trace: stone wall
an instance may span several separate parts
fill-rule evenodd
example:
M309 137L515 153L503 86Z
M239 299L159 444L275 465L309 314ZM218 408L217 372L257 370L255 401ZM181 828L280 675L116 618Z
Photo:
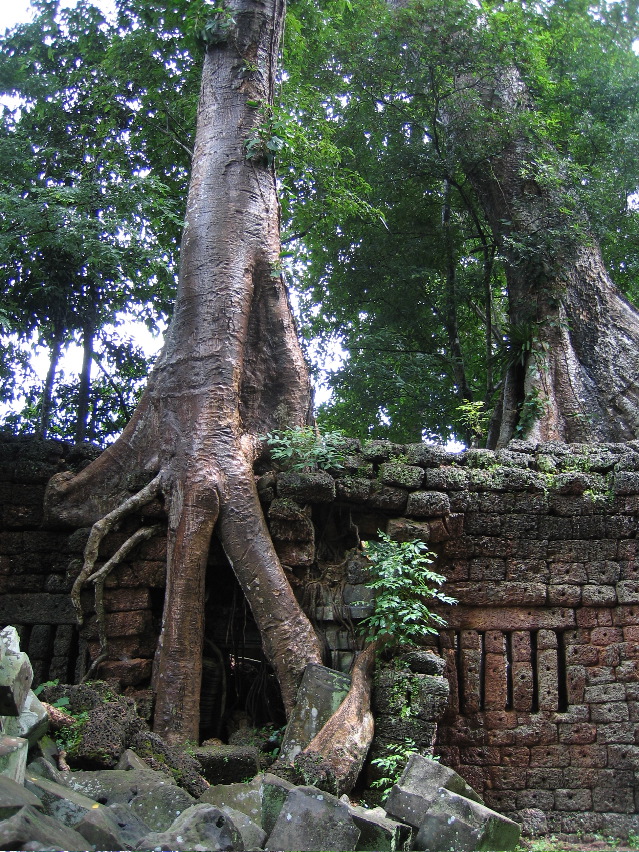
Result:
M445 763L457 769L492 807L515 817L531 807L545 811L550 831L639 834L638 799L639 571L634 560L639 516L639 443L591 446L514 443L498 453L473 449L459 455L423 445L351 442L344 469L328 474L279 473L258 468L258 487L277 549L298 596L324 632L327 664L346 670L354 652L354 624L366 611L365 566L356 545L383 530L399 539L421 538L437 555L437 569L448 577L447 589L460 603L445 613L449 623L435 643L445 662L451 691L449 710L439 726L437 748ZM3 528L0 538L0 622L21 625L22 643L44 676L79 675L98 648L91 619L80 632L74 624L67 596L88 531L46 530L40 527L42 490L50 473L84 461L69 446L39 441L38 462L26 443L1 440ZM129 690L147 686L162 607L164 576L164 540L159 537L148 542L109 578L107 594L108 628L113 658L99 669L102 676L118 676ZM228 657L235 654L228 640L230 620L241 610L243 641L259 665L259 640L220 547L213 545L209 564L207 630L211 662L220 650ZM103 545L107 556L127 535L123 529ZM91 613L91 595L87 593L85 608Z

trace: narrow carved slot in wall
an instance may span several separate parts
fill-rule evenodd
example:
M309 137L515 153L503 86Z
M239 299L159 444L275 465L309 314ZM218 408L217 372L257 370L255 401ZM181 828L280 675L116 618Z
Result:
M531 712L535 713L539 711L539 688L538 665L538 649L537 645L538 631L531 631L531 639L530 643L531 659L532 681Z
M568 709L568 691L567 668L566 646L565 635L564 631L557 631L557 649L558 653L557 658L558 696L558 712L566 712Z

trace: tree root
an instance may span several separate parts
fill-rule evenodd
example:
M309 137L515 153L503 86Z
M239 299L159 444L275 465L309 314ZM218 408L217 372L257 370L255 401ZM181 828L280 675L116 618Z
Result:
M353 666L350 690L338 709L328 720L310 743L295 759L295 766L304 779L305 783L315 785L336 795L350 792L356 783L372 741L374 732L374 722L370 707L370 699L375 658L379 643L373 642L358 655Z
M146 505L157 496L162 486L162 474L160 473L140 491L122 503L114 510L99 520L93 525L84 553L84 564L72 587L71 598L80 626L84 619L80 597L82 589L86 583L93 582L95 587L95 606L100 644L99 654L81 681L86 681L108 657L108 648L104 602L104 584L111 571L141 542L149 539L161 531L161 525L140 528L127 539L110 559L99 570L94 571L101 543L104 537L117 526L123 518Z

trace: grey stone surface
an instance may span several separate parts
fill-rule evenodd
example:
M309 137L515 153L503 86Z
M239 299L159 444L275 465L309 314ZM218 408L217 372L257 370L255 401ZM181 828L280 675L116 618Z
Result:
M114 768L118 770L134 770L147 771L150 767L132 749L125 749Z
M224 784L237 783L254 776L259 772L259 753L257 747L245 745L221 744L219 745L201 746L193 751L193 755L200 764L203 777L211 784Z
M241 852L245 847L240 833L233 823L230 817L214 806L205 804L197 804L185 810L165 831L151 833L142 838L136 845L135 849L144 850L158 848L182 852L182 850L210 850L214 852L218 850L237 850Z
M441 787L473 800L481 803L480 797L455 771L436 762L417 754L412 754L398 783L393 786L384 808L390 816L419 829Z
M49 722L48 715L43 705L33 691L30 689L25 700L23 709L19 716L9 716L5 718L4 727L4 732L8 735L27 739L31 748L48 730Z
M108 806L108 810L112 813L117 822L120 835L124 841L125 846L133 848L140 839L149 833L150 829L133 811L128 805L122 804L113 804Z
M0 735L0 775L8 777L20 784L24 782L28 749L28 741L24 738L4 736Z
M35 794L28 790L21 784L6 776L0 775L0 819L6 819L11 816L21 808L29 805L38 808L42 807L40 800Z
M487 852L491 850L513 850L517 845L520 834L520 826L513 821L477 802L440 787L422 821L415 840L415 850L450 850L450 852Z
M10 818L0 822L0 848L7 849L15 849L26 848L24 844L31 843L31 848L38 848L35 844L41 844L40 848L47 849L61 849L70 852L91 852L94 848L85 838L73 829L62 825L52 818L39 812L31 806L26 806Z
M88 811L102 807L96 801L66 786L36 775L30 774L25 778L25 786L39 798L44 812L64 825L74 828L82 819Z
M369 852L395 852L409 848L413 833L407 825L390 819L383 808L374 808L370 809L357 806L350 806L349 811L356 825L360 830L360 836L355 850L369 850Z
M136 796L150 792L159 786L175 787L172 778L162 773L148 769L143 771L133 770L86 771L67 772L62 773L64 783L77 792L108 805L117 804L129 804Z
M174 785L158 785L147 792L139 794L129 802L130 806L136 815L149 826L150 830L161 832L167 830L178 816L185 810L192 806L195 800L184 790Z
M6 653L0 661L0 715L11 716L19 716L24 709L33 679L33 671L27 655L23 653L14 654Z
M88 843L100 850L121 850L130 845L119 824L117 816L111 808L102 806L87 812L75 827L76 831L83 836ZM144 830L139 837L148 832L148 828L144 826Z
M317 850L355 850L360 836L360 832L349 812L348 806L335 797L314 787L298 787L290 791L267 842L267 850L297 850L297 852L317 852Z
M290 791L294 789L294 785L285 779L267 772L263 779L261 788L262 796L262 813L261 824L267 835L271 833Z
M297 695L295 706L288 723L280 751L279 760L292 763L298 753L305 748L332 714L337 710L350 688L350 678L341 672L319 665L312 664L306 667Z
M224 785L213 785L199 797L198 802L214 805L218 807L227 806L243 813L260 826L262 822L262 783L265 776L259 775L247 783L240 783Z
M245 849L249 850L263 848L267 835L258 823L241 811L227 805L224 805L219 809L229 817L231 821L240 833Z

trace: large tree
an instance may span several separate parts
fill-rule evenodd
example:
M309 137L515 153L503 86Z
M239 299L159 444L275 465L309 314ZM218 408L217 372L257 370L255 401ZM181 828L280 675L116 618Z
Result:
M285 7L283 0L232 0L212 8L200 27L206 46L175 311L166 341L135 414L119 439L79 475L55 477L47 490L48 513L75 526L96 522L87 553L87 572L104 531L119 518L160 494L168 514L167 584L161 633L155 663L155 729L175 741L198 738L205 566L214 527L249 602L263 639L264 649L277 674L286 708L291 709L301 673L308 662L321 662L320 643L298 604L276 556L259 504L252 469L259 435L276 427L304 425L310 417L310 384L298 342L281 272L278 203L272 153L270 120ZM147 475L149 484L131 498L129 486L135 473Z

